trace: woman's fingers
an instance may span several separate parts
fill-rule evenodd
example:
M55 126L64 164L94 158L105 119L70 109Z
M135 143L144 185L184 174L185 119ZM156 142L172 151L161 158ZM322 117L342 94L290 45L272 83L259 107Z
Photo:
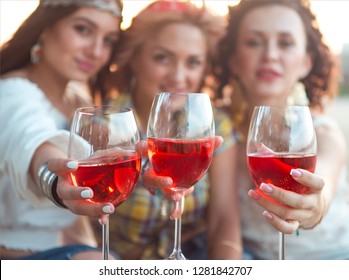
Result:
M57 188L57 193L59 197L63 200L75 200L88 199L92 198L94 194L92 190L93 189L91 189L87 187L78 187L72 186L70 182L62 177L58 179Z
M184 199L183 195L177 192L177 193L173 195L176 196L175 201L172 202L174 202L174 206L170 215L170 217L172 220L175 219L179 219L181 216L183 212L184 208Z
M59 175L64 174L68 172L71 172L77 169L78 167L78 162L67 159L53 159L55 160L50 160L48 163L48 169L54 173L58 174Z
M321 192L325 184L323 179L316 174L310 172L306 170L300 169L292 169L290 173L293 179L303 185L308 187L312 193L315 192Z
M217 150L222 144L224 140L223 139L221 136L215 136L215 150Z
M151 167L151 169L144 171L142 180L144 185L149 188L152 189L160 188L161 189L171 186L173 183L172 179L169 177L163 177L156 175L153 169Z
M80 215L85 215L91 217L102 218L102 223L105 223L105 218L103 222L103 216L111 214L115 211L115 207L110 203L93 203L89 201L83 200L74 200L70 201L64 201L64 204L74 213Z
M299 222L295 220L286 220L282 219L276 215L271 212L267 211L265 211L264 210L263 215L267 221L279 231L284 233L287 234L292 234L297 231L297 230L299 227Z

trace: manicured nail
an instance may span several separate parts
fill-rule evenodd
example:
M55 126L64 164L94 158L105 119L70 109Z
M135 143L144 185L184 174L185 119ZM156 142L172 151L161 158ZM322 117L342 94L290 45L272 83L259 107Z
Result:
M78 162L76 161L70 161L67 163L67 167L71 169L76 169L78 166Z
M270 185L263 183L260 185L260 188L263 192L268 193L272 193L273 191L273 189Z
M293 169L290 171L290 175L296 178L299 178L303 176L302 172L298 171L300 170Z
M111 214L112 212L111 206L107 205L102 208L104 209L102 209L105 214Z
M85 199L89 199L93 197L93 194L91 190L83 190L81 193L81 197Z
M268 211L264 211L263 214L264 217L268 220L272 220L273 218L273 217Z
M166 178L165 180L164 178L164 183L168 186L172 185L173 184L173 180L170 178Z
M102 219L100 218L99 217L98 222L101 224L99 225L104 225L102 223Z
M259 200L261 196L255 191L253 190L249 190L248 194L251 198L255 200Z

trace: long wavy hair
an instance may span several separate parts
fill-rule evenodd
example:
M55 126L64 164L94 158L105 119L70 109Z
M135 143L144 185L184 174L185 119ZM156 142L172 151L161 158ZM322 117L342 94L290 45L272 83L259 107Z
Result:
M2 75L11 71L25 67L30 63L31 49L39 40L41 35L45 29L50 27L60 20L70 15L82 7L74 5L47 7L40 4L33 12L20 26L11 38L1 46L0 53L0 74ZM103 90L103 86L105 77L109 71L110 62L96 75L98 76L89 82L90 87L93 94ZM121 11L123 4L122 0L114 0L117 1Z
M282 5L294 9L299 15L304 25L307 41L307 52L311 55L313 64L311 70L307 76L301 80L305 87L306 93L311 107L315 107L323 111L326 100L335 98L337 92L338 82L337 78L339 73L337 64L328 46L324 43L323 36L319 28L315 14L311 11L310 2L307 0L265 0L261 1L249 0L241 0L238 4L229 8L228 24L225 37L220 41L218 49L219 57L215 63L214 70L219 86L217 97L220 98L224 95L224 89L229 85L233 87L238 84L237 78L230 72L228 64L229 58L234 55L237 45L238 34L242 20L253 9L264 6L273 5ZM230 109L234 119L238 122L243 121L248 105L242 106L238 104ZM233 104L241 101L244 98L243 93L239 101L234 100Z
M208 57L207 61L210 62L217 53L217 43L223 37L225 30L225 18L221 16L215 15L205 8L200 8L190 2L161 0L159 1L154 1L137 14L133 19L129 28L123 31L114 59L114 66L116 70L110 78L111 83L110 87L113 88L114 95L124 91L128 92L131 86L133 73L130 66L132 58L143 46L147 41L154 37L157 32L165 26L174 23L187 23L197 27L204 33L208 48Z

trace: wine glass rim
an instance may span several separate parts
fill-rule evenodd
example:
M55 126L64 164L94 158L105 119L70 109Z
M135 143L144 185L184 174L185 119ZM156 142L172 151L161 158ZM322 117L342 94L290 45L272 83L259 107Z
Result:
M90 106L80 107L76 109L76 112L88 114L89 113L96 111L96 110L105 108L105 109L109 108L113 108L117 109L117 113L126 113L131 112L133 111L131 107L124 106L106 105L96 105L94 106Z
M202 92L183 92L179 93L175 92L160 92L156 95L167 94L177 95L181 95L185 96L190 94L191 95L200 95L198 94L202 95L203 94L208 95L208 93Z
M260 105L253 107L257 109L260 108L273 108L277 109L290 108L308 108L309 110L309 106L307 105L290 105L284 104L286 105Z

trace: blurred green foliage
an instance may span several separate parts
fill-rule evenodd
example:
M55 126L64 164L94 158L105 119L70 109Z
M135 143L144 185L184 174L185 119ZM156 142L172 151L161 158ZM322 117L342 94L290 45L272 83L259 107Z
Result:
M347 83L341 83L339 89L339 95L342 95L349 96L349 84Z

